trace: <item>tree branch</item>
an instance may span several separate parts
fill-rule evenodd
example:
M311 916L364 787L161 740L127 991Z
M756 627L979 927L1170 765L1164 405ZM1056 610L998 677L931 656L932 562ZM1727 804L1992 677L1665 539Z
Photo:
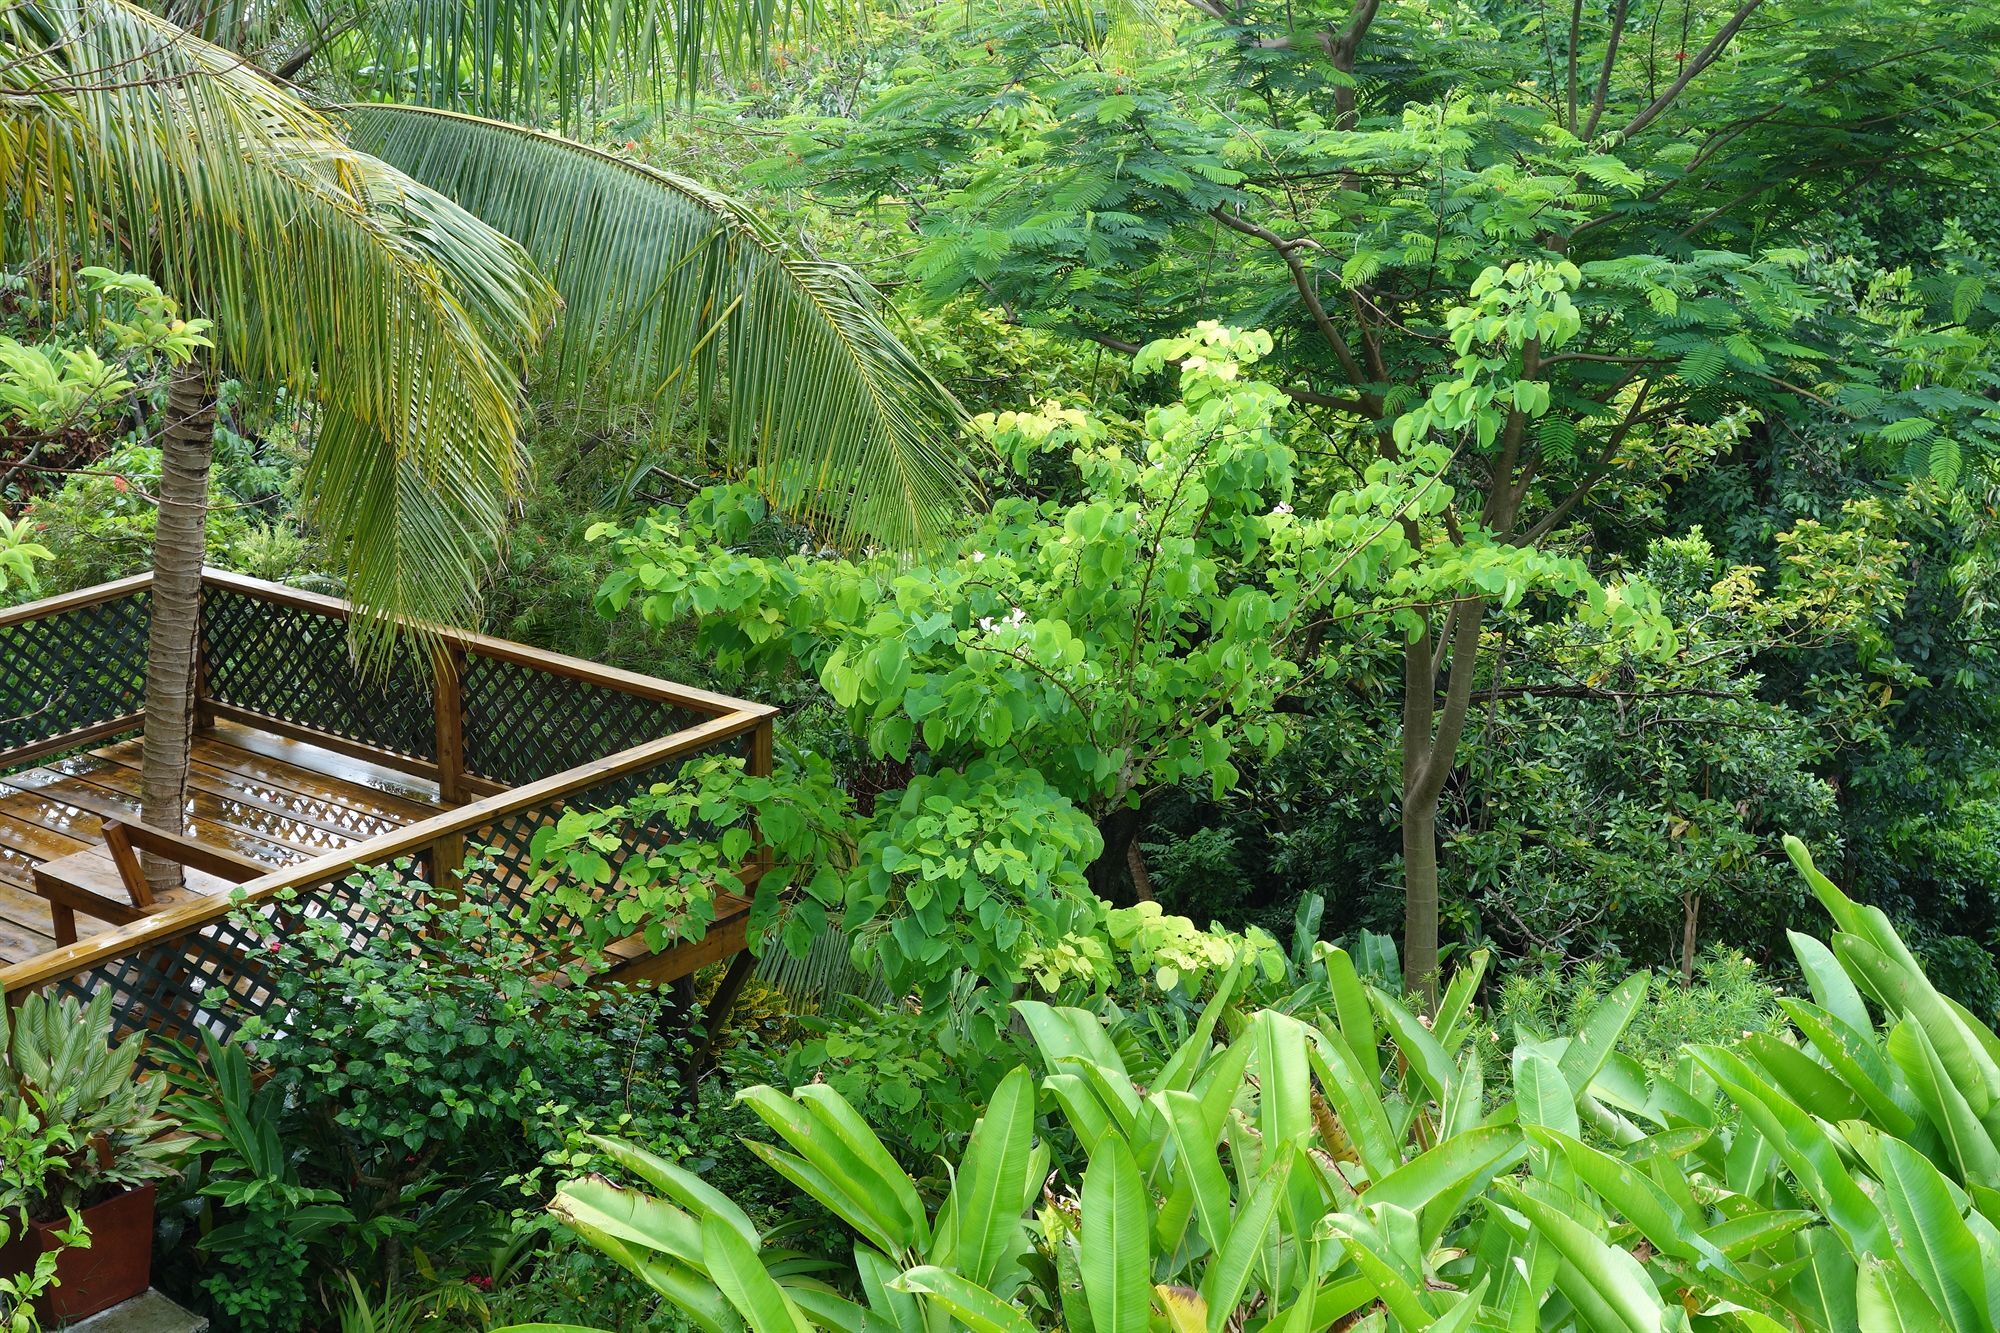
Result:
M1621 136L1628 139L1642 130L1666 111L1693 80L1719 57L1737 32L1764 0L1744 0L1741 5L1710 41L1695 56L1688 60L1679 77L1622 129Z
M1226 207L1218 206L1210 214L1226 227L1264 242L1276 251L1286 264L1294 284L1311 315L1318 330L1340 363L1350 382L1358 387L1368 384L1368 376L1331 321L1317 294L1311 275L1298 257L1298 250L1317 245L1308 238L1288 241L1269 229L1236 214ZM1369 415L1380 416L1380 396L1364 390L1363 399L1375 404Z

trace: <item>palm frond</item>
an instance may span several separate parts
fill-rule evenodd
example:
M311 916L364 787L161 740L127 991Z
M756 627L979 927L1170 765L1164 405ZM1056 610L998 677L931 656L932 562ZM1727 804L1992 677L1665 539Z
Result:
M551 110L566 121L592 94L627 95L689 88L710 70L746 71L763 65L773 40L815 23L824 0L371 0L362 7L347 66L360 68L383 95L439 107L466 107L511 120L538 122Z
M862 970L853 963L851 937L836 925L830 924L814 936L804 956L794 956L787 947L768 946L758 963L755 976L808 1012L830 1012L843 999L853 998L877 1006L888 1004L893 996L879 971Z
M110 262L146 270L192 312L215 321L219 355L237 375L283 383L321 405L320 434L306 478L305 510L340 554L346 591L373 626L393 615L430 623L463 622L476 612L479 577L519 471L520 386L530 353L555 312L555 295L521 247L443 196L345 144L332 123L225 52L122 0L0 0L0 234L13 259L45 258L58 285L77 262Z
M849 267L799 254L747 207L696 182L541 133L459 114L404 107L364 106L345 113L354 141L447 195L518 241L552 274L567 308L549 352L557 380L571 392L610 392L630 400L676 402L691 378L697 402L715 402L725 378L728 390L721 431L727 466L753 472L779 509L835 544L912 548L929 540L977 501L977 489L954 437L961 413L954 399L883 322L874 291Z

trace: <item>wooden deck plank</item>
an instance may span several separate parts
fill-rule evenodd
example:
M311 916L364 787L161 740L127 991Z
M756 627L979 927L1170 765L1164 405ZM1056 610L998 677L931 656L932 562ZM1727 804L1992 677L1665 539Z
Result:
M415 807L423 817L445 808L438 800L436 784L366 760L337 753L227 721L219 721L196 736L196 750L204 749L204 742L278 765L277 772L326 786L330 780L344 793L358 788L376 798L390 800L406 809Z
M330 819L306 819L261 803L244 802L233 794L212 792L206 783L197 785L191 772L187 804L195 817L251 835L287 851L301 849L315 855L338 850L365 836L333 825ZM57 789L63 793L101 793L101 799L114 803L136 816L141 804L141 772L106 760L73 758L43 766L68 775L77 785L64 783ZM91 805L101 815L111 812ZM401 825L390 824L380 831Z
M344 835L347 840L364 840L385 834L415 821L404 813L359 810L328 795L317 796L264 782L194 758L189 765L190 789L208 793L269 814ZM121 745L94 752L95 756L111 764L92 778L134 795L141 790L142 775L137 752Z
M190 832L202 840L276 866L295 862L393 831L442 810L433 784L348 756L225 722L196 733L190 765ZM21 961L55 947L48 903L31 889L34 866L101 846L102 819L133 816L139 806L141 741L133 736L0 778L0 966ZM118 888L109 855L93 853L76 863L108 892ZM85 936L106 928L106 924L79 913L78 927Z
M0 848L0 961L28 956L54 947L52 918L47 902L32 892L28 883L33 861L11 848Z
M93 785L84 778L39 767L8 776L5 784L52 802L61 802L76 811L71 827L89 842L100 840L102 819L137 820L138 800ZM234 851L276 867L304 858L310 849L291 848L279 841L252 833L215 817L197 813L186 820L186 830L204 842ZM0 809L7 809L10 798L0 797Z

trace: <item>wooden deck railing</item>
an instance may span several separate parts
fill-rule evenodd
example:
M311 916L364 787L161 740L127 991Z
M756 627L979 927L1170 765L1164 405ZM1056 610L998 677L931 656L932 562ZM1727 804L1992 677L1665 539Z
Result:
M225 1033L273 1001L264 958L287 913L345 917L356 941L372 929L348 880L358 866L396 866L399 878L434 882L460 866L467 848L484 848L490 863L472 886L503 901L520 902L531 886L531 838L566 809L606 807L671 776L695 753L718 750L741 755L752 772L770 772L772 708L488 637L453 630L425 663L407 640L387 677L363 675L347 647L345 602L214 570L205 574L198 718L238 722L366 759L435 782L449 810L367 841L248 880L235 901L187 903L0 970L7 1001L40 987L91 995L110 987L126 1022L185 1036L200 1028ZM141 727L150 575L0 611L0 770ZM704 946L633 964L642 975L665 981L741 947L741 919Z

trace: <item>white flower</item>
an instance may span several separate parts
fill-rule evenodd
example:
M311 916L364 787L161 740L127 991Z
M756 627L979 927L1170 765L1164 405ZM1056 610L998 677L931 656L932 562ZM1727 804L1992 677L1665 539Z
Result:
M1025 622L1027 617L1023 609L1015 605L1005 623L1012 625L1019 625Z
M1289 515L1293 513L1293 507L1288 503L1280 502L1270 511L1274 515Z
M974 564L982 562L987 558L985 552L976 550L971 553L971 559Z

